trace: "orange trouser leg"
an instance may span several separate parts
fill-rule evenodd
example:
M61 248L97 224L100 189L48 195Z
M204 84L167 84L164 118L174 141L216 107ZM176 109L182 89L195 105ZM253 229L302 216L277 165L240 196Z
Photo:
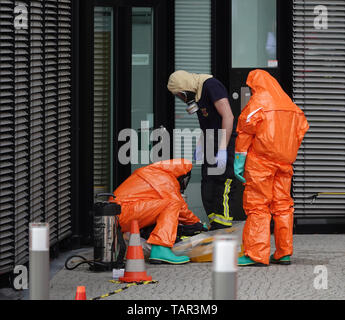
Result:
M292 173L293 174L292 166L281 166L280 170L277 171L274 182L273 189L273 200L271 206L271 211L273 215L274 223L274 233L276 250L274 254L274 259L279 259L287 255L292 255L293 253L293 200L290 195Z
M121 213L119 216L119 221L121 228L123 232L129 232L131 227L132 220L137 220L139 225L139 229L155 224L157 219L157 218L164 207L168 205L168 200L157 199L155 200L145 200L125 203L121 204Z
M182 203L171 200L167 204L161 212L157 218L156 226L152 232L147 242L151 244L163 246L168 247L173 247L176 240L179 214Z
M122 212L119 217L119 221L123 232L130 232L131 220L137 220L139 224L139 228L143 228L152 225L156 224L156 226L152 232L147 242L152 244L170 247L174 245L176 238L179 213L182 204L183 203L168 199L159 199L155 200L148 200L138 201L122 205Z
M249 153L246 160L244 177L246 180L245 188L243 196L243 207L247 216L247 218L243 232L243 240L244 254L253 260L265 264L269 264L270 246L270 226L271 216L269 207L273 197L272 190L273 183L276 167L271 163L264 159L258 157Z

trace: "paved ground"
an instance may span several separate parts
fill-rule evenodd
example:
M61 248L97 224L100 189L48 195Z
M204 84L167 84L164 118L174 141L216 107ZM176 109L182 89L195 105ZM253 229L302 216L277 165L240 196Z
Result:
M294 247L293 264L289 266L282 266L272 265L265 268L251 267L239 268L238 273L238 299L243 300L251 299L258 300L332 300L345 299L345 235L294 235ZM107 300L128 300L132 299L143 300L208 300L212 298L212 263L191 263L186 265L179 266L161 265L146 265L147 271L159 283L132 287L107 298ZM77 285L86 285L87 297L90 298L98 296L125 286L125 284L113 284L108 281L111 277L111 272L95 273L89 271L87 266L81 266L77 269L72 271L65 270L60 261L60 270L52 276L50 295L51 299L66 300L73 300ZM316 289L314 285L320 277L317 266L322 266L327 272L327 289ZM92 257L92 250L88 249L80 253ZM272 236L272 251L274 247L274 240ZM27 294L21 298L27 299Z

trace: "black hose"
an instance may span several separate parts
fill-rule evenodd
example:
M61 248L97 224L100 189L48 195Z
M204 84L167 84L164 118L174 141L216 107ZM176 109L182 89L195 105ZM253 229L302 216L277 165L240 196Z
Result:
M80 266L81 265L86 263L91 267L89 268L94 269L95 265L97 265L101 266L106 267L106 264L102 263L103 262L98 262L94 260L88 260L84 257L79 255L73 255L69 257L68 257L65 262L65 268L68 270L73 270ZM68 264L71 259L73 259L74 258L79 258L83 260L81 261L72 267L69 267Z

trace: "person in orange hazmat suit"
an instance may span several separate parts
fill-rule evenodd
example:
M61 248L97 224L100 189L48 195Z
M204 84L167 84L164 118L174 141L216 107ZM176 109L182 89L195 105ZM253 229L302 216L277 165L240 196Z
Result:
M159 263L180 264L189 262L189 257L185 256L175 256L171 250L176 240L177 230L179 224L186 225L201 224L200 220L193 212L189 210L187 204L181 194L187 186L192 168L192 163L185 159L175 159L157 162L135 170L130 177L123 182L114 192L115 200L109 200L121 204L121 213L119 216L119 222L123 233L130 231L131 223L132 220L137 220L140 229L156 224L147 241L151 246L151 250L149 262L157 264Z
M289 97L283 90L275 78L265 71L258 69L250 72L247 79L247 85L251 88L252 96L249 102L242 111L238 120L234 167L235 176L245 185L243 196L243 207L247 216L243 232L243 238L244 256L238 259L238 266L255 265L268 265L269 263L290 264L290 257L293 252L293 200L290 195L291 182L293 173L292 163L296 160L298 150L305 134L310 127L302 111ZM274 233L276 250L274 254L270 256L270 228L271 214L274 221Z

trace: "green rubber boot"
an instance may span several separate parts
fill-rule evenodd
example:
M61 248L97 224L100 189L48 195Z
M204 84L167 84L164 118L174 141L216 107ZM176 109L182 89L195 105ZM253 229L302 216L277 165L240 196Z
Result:
M176 256L169 247L159 246L155 245L151 245L151 252L150 256L149 261L152 264L163 264L161 263L170 264L184 264L189 262L190 260L188 256Z
M279 259L278 260L274 259L274 255L272 254L270 257L270 263L277 264L286 265L290 265L291 263L290 256L288 255L283 257Z
M266 265L255 261L250 258L251 257L245 256L243 256L238 258L238 266L266 266Z

